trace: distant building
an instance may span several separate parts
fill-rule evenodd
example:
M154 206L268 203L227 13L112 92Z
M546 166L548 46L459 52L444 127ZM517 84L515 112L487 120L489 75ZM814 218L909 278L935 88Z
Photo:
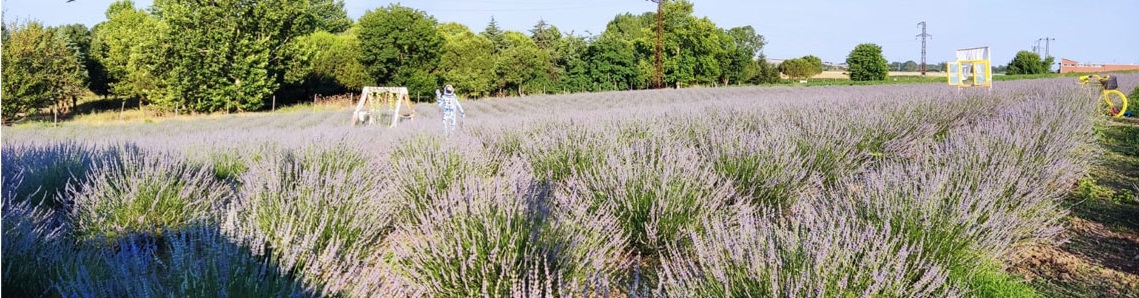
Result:
M1060 73L1099 73L1104 72L1125 71L1134 70L1139 71L1139 65L1133 64L1108 64L1086 63L1082 63L1067 59L1061 59Z

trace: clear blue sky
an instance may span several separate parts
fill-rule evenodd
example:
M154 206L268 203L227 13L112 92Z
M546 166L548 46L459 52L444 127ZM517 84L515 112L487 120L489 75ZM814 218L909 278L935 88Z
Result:
M696 15L708 17L723 28L750 25L769 40L765 52L769 58L787 58L813 54L826 61L841 62L856 44L870 42L882 45L888 61L920 60L920 41L914 37L919 33L915 23L926 21L934 38L928 42L928 63L952 60L954 49L988 45L992 47L995 64L1006 64L1018 50L1031 50L1036 40L1045 37L1053 38L1050 51L1053 56L1086 62L1139 64L1139 24L1134 21L1139 10L1139 0L1098 0L1094 1L1028 0L994 1L970 0L939 1L904 0L823 1L817 0L761 1L693 0ZM619 13L630 12L637 14L655 9L655 4L642 0L420 0L402 1L403 5L426 11L442 22L459 22L478 32L482 30L493 16L505 30L529 30L541 18L567 32L600 34L609 20ZM4 21L36 19L50 25L77 23L93 25L104 20L104 12L110 0L77 0L69 4L64 0L3 0ZM345 0L350 17L357 18L368 10L394 3L389 1ZM152 0L137 0L136 5L149 6Z

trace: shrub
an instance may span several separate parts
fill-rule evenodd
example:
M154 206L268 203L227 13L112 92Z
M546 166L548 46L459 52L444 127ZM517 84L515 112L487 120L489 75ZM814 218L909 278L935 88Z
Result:
M257 258L247 247L234 243L215 228L195 226L180 229L163 231L161 237L137 234L118 238L113 251L83 249L65 258L69 261L54 289L62 297L150 297L168 295L180 297L210 297L219 296L242 297L315 297L314 293L298 282L291 280L280 270L273 268L261 258Z
M612 208L623 230L628 236L628 246L644 257L651 257L666 246L682 240L681 235L711 214L723 212L734 195L731 185L720 179L704 162L694 149L650 140L636 143L630 147L609 152L603 163L584 169L575 169L574 174L556 196L562 196L561 200L591 206L600 210Z
M613 222L599 222L586 226L572 226L563 224L579 222L580 218L567 219L565 215L583 215L589 218L592 214L582 214L583 208L563 205L567 209L553 221L549 220L548 206L542 202L538 185L525 177L529 171L515 162L508 168L506 177L487 180L470 178L459 186L450 187L447 193L433 201L414 224L402 226L389 240L393 255L392 263L417 295L451 297L494 296L569 296L577 293L608 292L609 288L596 288L593 284L607 284L608 276L614 272L620 248L620 232L614 234L597 228L613 226Z
M1091 142L1089 107L1074 107L1065 92L1042 98L1030 98L1028 102L1005 101L997 113L977 120L971 125L953 129L921 159L896 163L866 173L827 197L828 204L848 209L859 220L894 231L910 245L919 245L927 258L949 269L951 279L974 291L986 282L970 281L972 270L990 260L1007 260L1014 249L1026 243L1050 241L1061 229L1059 222L1067 212L1059 205L1068 188L1086 171L1088 158L1077 150L1079 145Z
M295 151L268 152L264 159L251 165L241 179L242 191L226 210L225 230L233 237L249 245L253 252L273 260L283 274L294 273L321 295L330 295L352 290L367 277L357 273L370 268L378 255L379 244L389 231L393 208L390 182L379 173L386 173L383 167L373 164L351 149L336 147L326 149L318 147Z
M732 182L737 192L752 206L782 209L790 207L798 195L799 190L807 186L810 170L805 166L812 162L812 156L799 154L794 145L778 137L773 137L769 134L760 135L734 130L724 130L712 133L706 155L712 160L713 168L717 174Z
M216 222L216 213L230 196L230 189L214 179L213 170L207 167L196 167L182 163L179 156L165 153L137 152L129 154L123 153L121 161L114 159L97 160L89 179L83 186L68 189L75 203L69 214L75 230L81 240L111 239L134 233L157 233L169 229L177 229L199 223Z
M446 142L438 138L415 138L396 149L391 155L393 182L399 198L396 208L395 220L400 223L413 223L418 221L419 215L431 206L452 188L456 187L463 188L463 183L474 177L489 178L501 175L499 159L490 157L468 138L458 142Z
M241 177L248 170L247 161L242 159L242 158L238 153L230 151L230 152L221 151L219 152L214 152L210 155L212 163L212 168L214 171L214 175L217 179L225 181L235 181Z
M72 142L61 142L44 145L3 146L2 153L5 190L9 190L4 194L16 198L16 202L29 201L34 205L40 205L62 211L64 206L70 203L67 192L67 188L76 188L84 184L95 160L102 160L106 163L113 163L111 154L90 145Z
M593 135L581 128L574 129L572 125L556 129L552 129L547 133L537 136L523 144L523 156L531 163L534 176L551 183L562 183L576 170L584 170L594 166L603 160L606 147Z
M887 229L867 228L847 219L840 213L833 213L826 217L805 217L787 221L767 219L765 213L746 210L736 215L723 216L706 222L701 232L691 233L692 249L671 249L662 264L661 284L664 296L681 297L850 297L854 296L917 297L959 297L955 286L947 281L945 269L921 258L922 249L902 243Z
M20 202L5 193L2 206L3 235L2 268L4 291L7 295L26 297L35 297L47 295L56 276L56 266L60 265L60 257L68 253L69 247L65 238L67 231L64 224L54 210L37 207L26 201Z

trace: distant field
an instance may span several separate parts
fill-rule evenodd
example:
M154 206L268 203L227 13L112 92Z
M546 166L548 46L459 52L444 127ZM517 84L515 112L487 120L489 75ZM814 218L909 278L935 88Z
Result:
M825 71L820 74L811 78L830 79L848 79L849 77L845 71ZM892 76L919 76L922 74L919 72L896 72L892 71L887 75ZM938 72L933 72L931 71L926 73L927 77L934 76L944 76L944 73Z

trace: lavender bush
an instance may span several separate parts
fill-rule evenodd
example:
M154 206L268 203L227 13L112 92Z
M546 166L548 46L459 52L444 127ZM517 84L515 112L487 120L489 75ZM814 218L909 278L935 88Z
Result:
M642 256L652 256L666 246L682 239L679 235L693 228L699 222L712 214L726 211L726 205L735 195L730 185L721 180L706 164L695 150L660 141L646 140L629 142L630 147L619 149L605 157L603 163L583 170L576 170L559 195L568 204L586 205L601 210L612 210L623 231L629 235L628 246Z
M436 108L421 103L418 118L394 128L350 126L351 111L301 111L92 127L68 123L59 128L5 126L3 142L4 288L32 296L336 296L359 297L479 296L658 296L681 297L789 296L804 297L895 296L915 297L1002 296L994 287L1032 293L1002 271L1016 251L1029 243L1055 243L1065 211L1059 199L1085 171L1095 151L1090 145L1096 99L1065 79L1004 82L991 89L954 89L934 85L798 88L791 87L652 90L464 102L468 115L458 133L444 136ZM1139 76L1120 75L1124 86Z
M508 296L531 297L563 297L609 293L611 276L620 266L621 233L612 234L589 226L563 225L564 215L550 218L550 208L543 198L539 185L527 177L529 170L515 162L507 165L505 177L486 180L469 178L461 184L452 187L418 215L415 224L403 225L387 241L391 246L393 270L403 277L404 284L388 284L395 291L410 296L459 297L497 297ZM562 206L567 214L593 217L578 206ZM602 226L615 227L615 221L598 221Z
M385 179L373 173L383 173L382 166L370 162L347 148L287 150L262 154L265 158L253 164L241 178L242 192L225 208L224 231L240 243L249 245L258 256L269 257L282 273L301 277L308 286L318 289L317 294L330 295L350 290L361 282L359 271L372 266L375 261L371 256L379 254L377 247L390 228L388 224L392 216L391 188Z
M64 265L60 279L53 285L57 294L64 297L148 297L165 296L188 297L307 297L317 296L300 283L292 280L283 273L255 256L247 247L234 243L215 228L194 226L164 232L157 238L147 235L134 235L117 239L116 250L81 250L62 256Z
M89 178L83 185L69 188L68 195L73 203L69 215L76 237L82 241L97 241L137 233L154 233L213 221L215 212L220 209L230 195L229 189L215 179L212 170L207 167L192 166L181 162L180 156L164 153L134 152L129 147L120 149L120 158L107 159L96 161Z
M770 211L758 211L745 207L743 211L733 215L706 220L702 232L690 233L693 244L691 249L671 249L662 266L661 295L676 297L950 297L961 296L954 285L947 282L945 269L924 259L922 248L899 241L889 228L881 229L862 226L850 217L809 217L792 220L770 220Z
M92 170L94 160L103 160L109 157L107 152L102 152L92 146L73 142L61 142L42 145L7 145L2 148L3 178L7 197L32 201L34 205L44 204L48 207L60 210L68 203L64 194L68 188L83 183L86 179L88 172Z
M61 263L58 257L68 252L66 224L56 212L49 208L38 208L27 201L20 202L14 200L10 192L5 192L2 209L3 225L2 239L3 243L2 260L2 276L4 291L9 295L32 297L45 295L50 292L52 279L57 266ZM15 179L20 177L5 177Z

